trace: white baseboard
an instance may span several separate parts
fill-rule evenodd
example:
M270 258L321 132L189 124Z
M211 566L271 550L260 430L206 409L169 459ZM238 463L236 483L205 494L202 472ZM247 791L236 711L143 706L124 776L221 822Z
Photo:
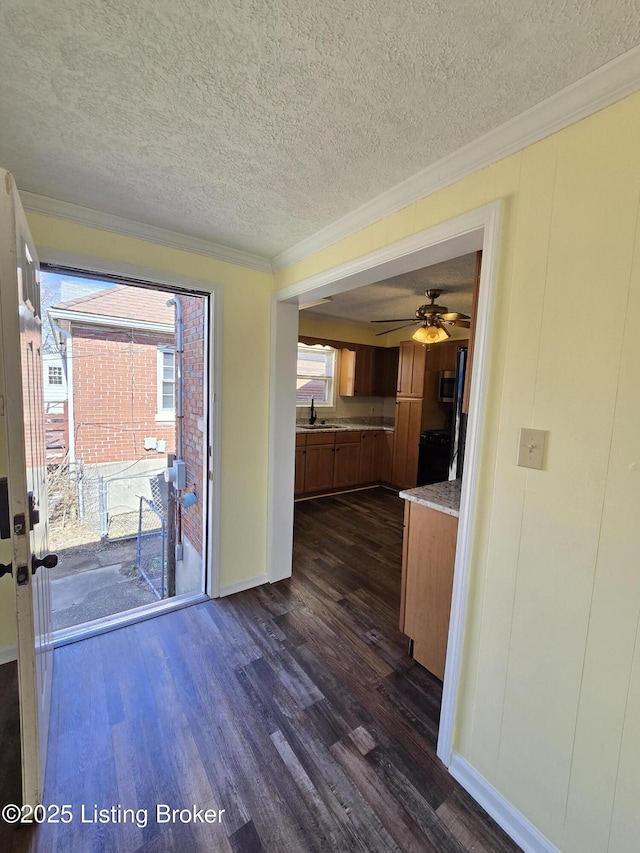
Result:
M228 584L220 585L219 596L224 597L262 585L268 582L267 572L265 573Z
M0 665L11 662L17 660L17 646L8 646L0 649Z
M482 776L459 755L453 754L449 768L449 772L519 846L527 853L559 853L558 849L543 834Z

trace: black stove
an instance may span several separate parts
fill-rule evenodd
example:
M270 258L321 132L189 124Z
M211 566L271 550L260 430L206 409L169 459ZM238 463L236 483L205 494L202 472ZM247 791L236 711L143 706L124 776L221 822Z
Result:
M428 430L422 432L420 435L420 444L430 446L439 446L450 445L451 441L451 430Z
M427 430L420 433L417 485L420 486L448 480L452 436L450 430Z

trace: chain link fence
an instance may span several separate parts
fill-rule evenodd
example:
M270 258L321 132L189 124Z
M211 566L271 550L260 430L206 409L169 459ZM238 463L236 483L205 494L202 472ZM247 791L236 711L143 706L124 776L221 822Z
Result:
M141 496L139 502L137 540L136 566L139 573L146 581L158 599L163 599L167 596L166 579L167 555L167 542L165 516L155 504Z
M164 466L160 469L157 462L152 466L144 463L101 465L86 465L81 462L50 466L48 471L49 515L52 542L60 547L71 547L78 544L111 541L137 537L139 528L139 500L143 497L152 503L166 518L167 489L163 477Z

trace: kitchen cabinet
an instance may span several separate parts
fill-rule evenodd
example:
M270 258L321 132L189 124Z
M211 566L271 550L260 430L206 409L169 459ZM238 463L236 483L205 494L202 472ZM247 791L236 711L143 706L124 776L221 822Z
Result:
M331 490L333 486L335 443L335 432L323 433L310 434L305 437L307 441L305 458L304 493Z
M427 352L425 346L411 341L401 342L399 349L399 358L396 393L398 397L423 398L423 392Z
M396 405L392 469L391 483L398 488L411 488L416 487L419 445L422 417L423 402L421 398L397 398Z
M352 349L345 349L341 350L340 367L339 392L340 396L361 396L370 397L376 395L376 348L371 346L359 345Z
M368 484L380 481L381 477L382 453L382 446L384 434L383 430L377 430L373 431L364 431L361 433L360 450L360 462L358 482L361 484Z
M347 430L312 433L296 433L295 497L384 482L390 484L393 433L380 430Z
M377 348L376 383L376 395L384 397L395 397L397 392L398 371L399 363L399 347L392 347L388 348Z
M355 345L355 349L342 349L340 360L339 391L340 396L357 397L388 396L395 396L398 370L398 347L386 349L379 347L363 345Z
M306 466L305 462L306 450L306 435L302 434L296 434L295 469L294 498L304 493L305 487L305 470Z
M403 545L400 629L413 640L412 657L440 679L444 677L455 560L458 518L407 499L405 503L405 523Z
M436 372L456 369L456 356L457 350L460 345L467 345L467 340L452 340L431 345L427 352L426 361L427 370Z
M394 433L386 430L382 435L381 441L380 464L380 482L387 484L391 484L392 480L393 449L394 439Z
M359 484L361 432L336 432L335 437L335 447L333 475L333 488L345 488Z

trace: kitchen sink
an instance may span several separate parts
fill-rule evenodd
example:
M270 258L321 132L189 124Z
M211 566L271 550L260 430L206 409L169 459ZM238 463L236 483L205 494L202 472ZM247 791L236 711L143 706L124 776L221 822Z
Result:
M335 430L348 429L348 427L341 425L336 425L328 423L324 424L307 424L298 426L299 429L308 430Z

